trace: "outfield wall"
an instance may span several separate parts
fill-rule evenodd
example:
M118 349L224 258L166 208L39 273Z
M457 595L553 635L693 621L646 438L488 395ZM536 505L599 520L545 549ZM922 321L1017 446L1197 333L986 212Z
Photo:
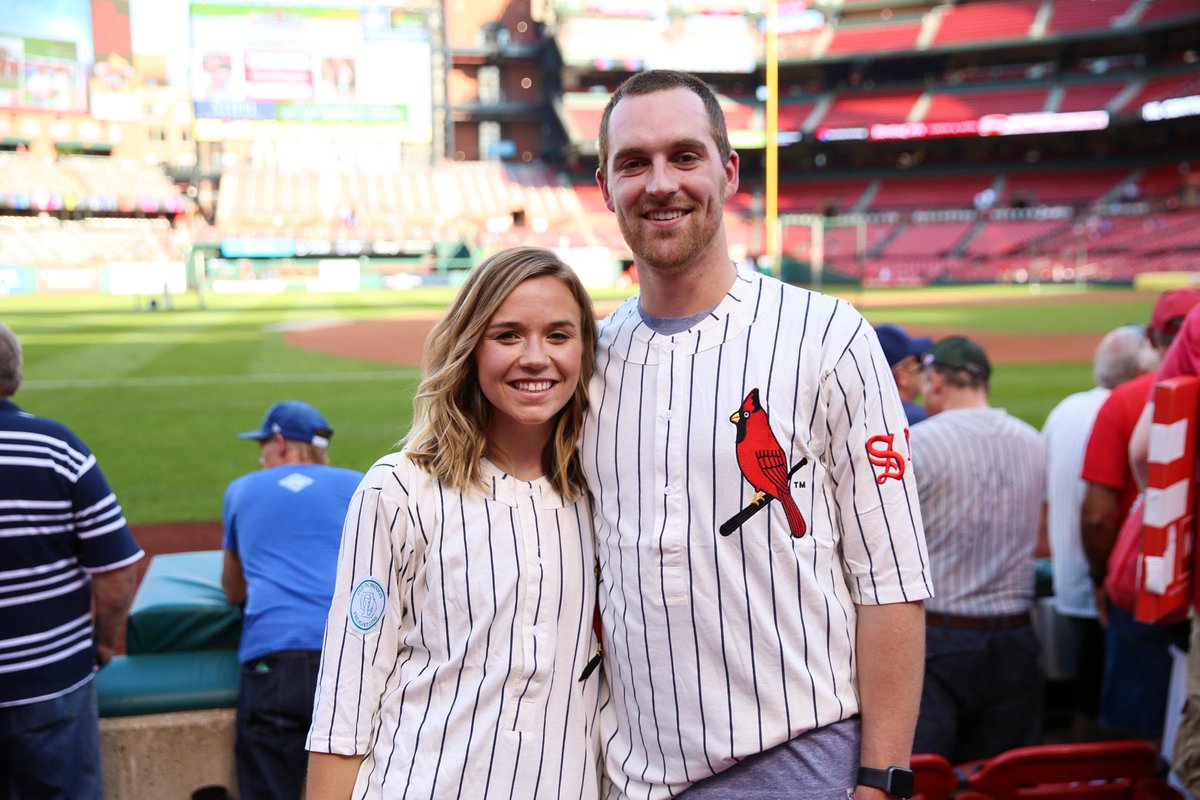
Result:
M1174 288L1200 286L1200 272L1145 272L1134 277L1133 288L1138 291L1159 292Z
M18 265L0 265L0 296L35 294L43 295L76 294L153 295L165 293L177 294L188 290L187 272L183 262L113 262L106 265L62 267L34 267Z
M287 292L354 292L379 289L404 290L424 286L457 286L487 253L470 251L465 245L435 246L408 254L394 252L390 257L365 254L361 242L328 243L320 252L309 249L297 254L294 241L279 239L268 247L264 239L251 246L241 239L236 246L205 246L195 248L184 261L116 262L99 265L55 267L0 264L0 296L31 295L130 295L168 298L192 290L216 294L275 294ZM615 288L621 267L610 249L603 247L552 248L567 263L576 270L586 287L593 289Z

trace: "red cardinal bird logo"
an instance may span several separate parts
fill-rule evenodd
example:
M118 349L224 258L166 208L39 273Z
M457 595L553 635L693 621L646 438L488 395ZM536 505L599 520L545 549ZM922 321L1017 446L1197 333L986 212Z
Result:
M736 426L736 451L738 464L745 478L756 490L750 505L721 526L720 533L728 535L774 499L778 499L783 506L792 536L798 538L805 536L807 526L796 503L790 493L789 485L793 474L808 462L806 457L789 470L784 451L771 430L768 416L760 402L759 391L755 387L746 397L740 409L729 418Z

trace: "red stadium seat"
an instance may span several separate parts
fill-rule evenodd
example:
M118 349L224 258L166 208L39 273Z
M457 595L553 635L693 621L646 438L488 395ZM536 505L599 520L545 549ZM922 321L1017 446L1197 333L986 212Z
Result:
M960 784L960 779L947 759L937 754L913 754L911 761L911 767L914 773L914 793L913 800L947 800Z
M1141 740L1043 745L1013 749L985 761L978 769L967 774L967 788L998 800L1017 800L1021 798L1061 798L1069 800L1130 800L1134 795L1134 788L1140 780L1152 778L1158 763L1158 755L1151 743Z
M1186 800L1185 795L1165 782L1160 780L1151 778L1138 781L1134 788L1132 796L1133 800Z

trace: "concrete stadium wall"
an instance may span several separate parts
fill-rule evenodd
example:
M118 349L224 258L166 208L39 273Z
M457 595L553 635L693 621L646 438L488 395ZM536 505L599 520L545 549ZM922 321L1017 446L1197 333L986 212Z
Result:
M235 710L230 708L121 717L107 717L100 720L101 751L104 777L104 797L108 800L140 800L152 798L171 798L189 800L195 792L206 787L224 787L231 798L236 797L235 740Z

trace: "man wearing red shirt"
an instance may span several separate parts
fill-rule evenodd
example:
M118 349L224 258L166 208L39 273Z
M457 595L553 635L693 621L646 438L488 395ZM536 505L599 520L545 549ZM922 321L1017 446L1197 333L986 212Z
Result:
M1126 736L1155 737L1161 734L1170 666L1167 644L1186 633L1186 622L1180 631L1173 626L1147 625L1133 621L1131 609L1123 609L1111 603L1102 589L1110 555L1121 527L1139 490L1129 460L1129 445L1155 379L1152 372L1116 387L1100 408L1089 439L1081 477L1088 483L1081 510L1081 533L1091 575L1097 588L1097 606L1102 624L1107 626L1104 677L1100 709L1100 723ZM1184 288L1165 291L1156 302L1146 334L1160 354L1166 352L1189 310L1200 304L1200 289Z

